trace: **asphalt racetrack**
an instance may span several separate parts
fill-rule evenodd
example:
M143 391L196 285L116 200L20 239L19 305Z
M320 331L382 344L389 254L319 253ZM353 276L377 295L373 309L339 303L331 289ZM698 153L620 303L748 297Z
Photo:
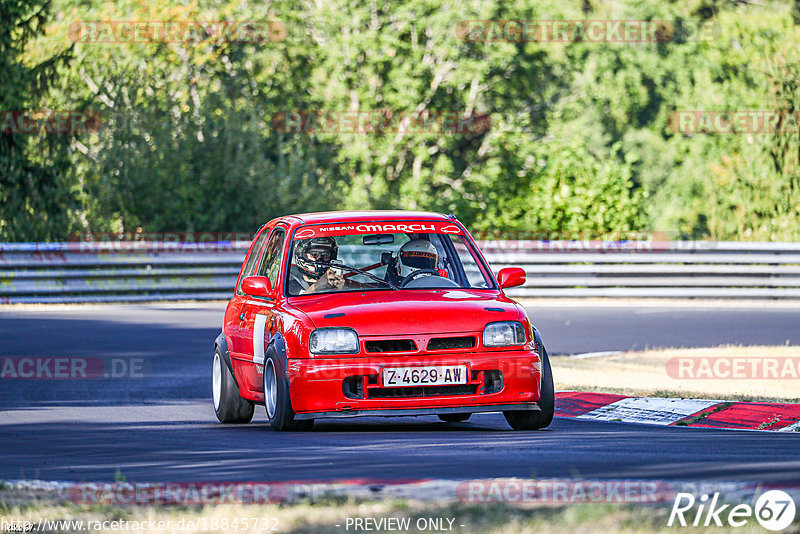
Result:
M220 328L223 303L176 304L0 308L0 357L83 357L101 360L116 358L143 362L141 376L87 380L1 379L0 387L0 480L34 479L68 481L110 481L120 472L130 481L185 481L383 479L518 477L623 478L800 482L800 434L695 429L556 418L548 430L536 432L511 432L501 414L474 415L467 423L445 424L433 417L384 418L320 421L311 433L277 433L268 428L263 407L258 406L253 423L237 427L218 424L210 400L211 345ZM552 355L671 346L698 346L800 343L800 307L671 305L584 306L548 304L527 307Z

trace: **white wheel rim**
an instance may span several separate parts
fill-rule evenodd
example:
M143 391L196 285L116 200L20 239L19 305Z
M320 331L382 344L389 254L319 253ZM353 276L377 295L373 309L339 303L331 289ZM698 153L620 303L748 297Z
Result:
M277 383L275 373L274 364L270 358L264 368L264 380L265 404L268 417L272 419L275 415L277 400Z
M215 353L213 364L212 381L213 401L215 410L219 409L221 397L221 388L222 376L221 363L219 354Z

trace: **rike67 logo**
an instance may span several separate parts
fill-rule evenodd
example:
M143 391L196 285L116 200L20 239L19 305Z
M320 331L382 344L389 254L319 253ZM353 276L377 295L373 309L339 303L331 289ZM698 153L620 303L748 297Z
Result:
M763 528L772 531L782 531L791 525L795 517L796 510L794 501L790 495L780 490L769 490L760 495L753 506L749 504L739 504L731 507L731 504L720 504L720 493L715 493L710 497L706 493L697 500L692 493L677 493L667 525L672 526L701 526L705 527L714 526L742 527L748 524L754 517Z

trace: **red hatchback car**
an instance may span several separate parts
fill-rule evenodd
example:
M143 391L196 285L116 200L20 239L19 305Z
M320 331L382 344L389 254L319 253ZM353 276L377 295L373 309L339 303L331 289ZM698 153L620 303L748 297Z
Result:
M252 418L255 404L264 404L273 430L308 430L316 419L362 416L406 416L435 415L447 422L466 421L473 413L502 412L512 428L519 430L542 429L551 423L554 407L554 389L549 361L539 333L531 324L523 307L505 295L503 289L524 284L525 272L518 268L503 268L495 277L465 227L453 215L419 212L368 211L316 213L282 217L265 224L256 234L241 268L233 297L227 305L222 332L215 341L212 381L214 409L222 423L248 423Z

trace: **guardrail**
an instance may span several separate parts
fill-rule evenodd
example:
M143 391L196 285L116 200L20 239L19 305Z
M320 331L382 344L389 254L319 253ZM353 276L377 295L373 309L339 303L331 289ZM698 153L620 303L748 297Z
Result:
M614 242L546 241L504 242L481 242L485 256L495 270L516 264L526 270L528 279L525 285L509 292L512 296L525 297L697 298L772 299L800 298L800 243L757 243L690 241L651 242L646 241Z
M528 279L525 286L507 291L513 297L734 298L800 299L800 243L759 243L680 241L481 241L480 246L495 272L504 266L521 266L527 271ZM229 299L249 241L231 241L210 243L175 243L161 244L141 242L81 243L0 243L0 303L37 303Z
M241 263L250 242L242 241L197 243L104 242L96 243L15 243L0 244L0 303L53 303L173 300L213 300L230 298Z

